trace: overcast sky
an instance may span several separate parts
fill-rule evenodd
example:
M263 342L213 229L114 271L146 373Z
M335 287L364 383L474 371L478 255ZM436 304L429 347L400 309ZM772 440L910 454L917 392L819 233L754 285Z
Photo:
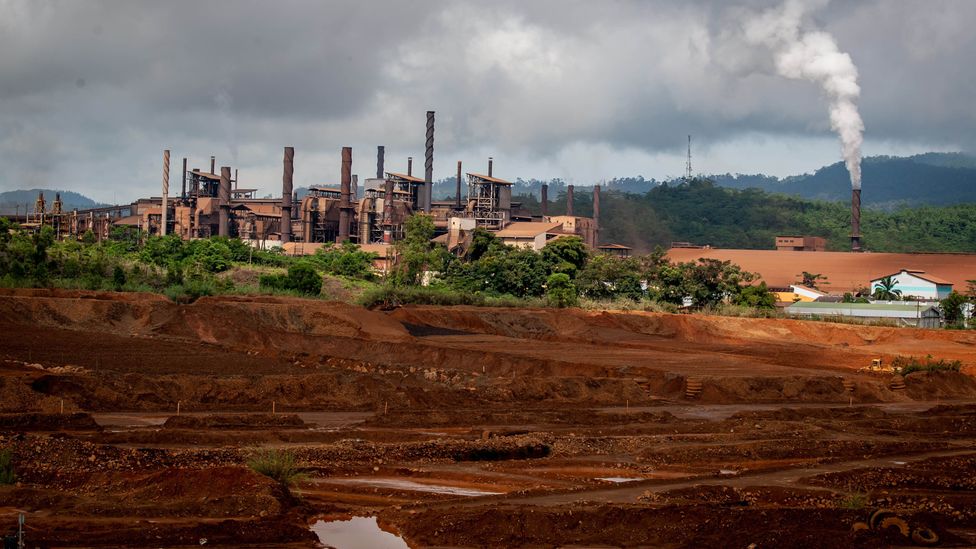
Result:
M580 185L631 174L659 178L682 175L687 134L693 134L695 172L795 174L841 160L839 144L830 129L826 103L816 84L776 76L769 51L746 47L732 39L751 14L778 5L779 1L606 1L580 0L324 2L0 0L0 190L40 187L74 190L109 203L159 193L162 149L172 149L175 188L181 157L190 157L190 167L209 167L209 155L240 170L241 185L280 194L282 146L296 147L296 185L337 182L341 146L353 146L354 172L365 178L375 173L375 145L386 145L388 170L404 170L408 155L422 173L426 110L437 111L434 178L449 177L461 159L467 171L483 171L488 156L495 157L496 175L510 179L560 177ZM811 9L803 26L829 32L857 64L862 92L859 104L865 127L864 155L973 150L976 122L973 92L976 87L976 0L837 0Z

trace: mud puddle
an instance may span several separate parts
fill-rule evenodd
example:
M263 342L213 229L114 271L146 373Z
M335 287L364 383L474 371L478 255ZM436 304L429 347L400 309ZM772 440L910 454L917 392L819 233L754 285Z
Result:
M324 480L325 483L358 486L368 486L382 488L456 496L463 497L473 497L504 494L505 492L492 491L440 484L427 484L408 480L392 478L334 478Z
M311 531L317 535L321 543L336 549L409 549L408 545L401 537L381 529L378 524L376 517L353 517L347 520L334 520L330 521L320 520L311 525Z
M630 477L597 477L596 480L598 480L617 484L640 481L645 479L642 478Z

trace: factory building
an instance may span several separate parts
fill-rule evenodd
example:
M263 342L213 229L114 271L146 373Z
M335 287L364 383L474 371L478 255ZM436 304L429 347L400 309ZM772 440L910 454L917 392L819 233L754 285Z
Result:
M342 148L340 184L313 185L301 199L293 191L295 149L284 148L281 198L257 198L255 188L238 188L238 174L228 166L217 168L216 159L211 155L209 170L187 168L187 158L182 161L180 192L170 193L170 151L163 151L162 196L140 199L128 206L104 212L96 219L94 212L48 213L40 196L38 224L57 222L66 235L79 235L92 227L98 239L107 238L112 227L126 227L150 235L176 235L185 240L219 235L241 239L257 247L278 247L290 243L321 244L352 242L362 246L391 244L403 238L405 221L414 215L430 215L435 227L435 239L455 250L463 249L477 227L493 232L508 243L538 250L553 238L576 235L592 248L598 246L599 187L593 188L594 218L572 216L570 199L565 215L547 216L548 199L543 201L543 216L534 216L522 210L520 203L512 201L512 182L493 176L493 159L489 158L487 173L463 173L467 197L462 197L462 165L458 161L455 199L432 202L433 111L427 113L425 168L424 178L413 176L413 159L408 157L406 173L385 170L385 148L377 147L376 177L366 179L361 193L356 175L352 173L353 156L351 147ZM292 253L308 253L315 247L289 246L284 249Z
M889 276L895 284L893 289L901 292L902 297L924 300L943 300L951 294L954 285L950 282L921 270L902 269L898 272L876 278L871 281L870 289L872 294L881 286L881 281Z

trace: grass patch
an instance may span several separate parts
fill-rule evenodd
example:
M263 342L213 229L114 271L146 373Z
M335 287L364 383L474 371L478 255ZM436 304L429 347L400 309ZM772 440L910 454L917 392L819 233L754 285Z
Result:
M0 485L10 485L16 483L16 476L12 462L13 456L12 450L8 449L0 451Z
M893 360L892 365L895 368L901 368L901 375L906 376L912 373L921 372L959 372L962 367L962 362L958 360L946 360L944 359L934 360L931 355L923 359L919 359L915 357L907 357L898 356Z
M847 495L839 501L839 506L844 509L859 510L864 508L867 506L869 499L866 493L859 492L854 492Z
M295 455L291 452L286 450L272 449L256 450L247 462L248 467L255 471L276 481L286 488L305 479L307 477L296 464Z

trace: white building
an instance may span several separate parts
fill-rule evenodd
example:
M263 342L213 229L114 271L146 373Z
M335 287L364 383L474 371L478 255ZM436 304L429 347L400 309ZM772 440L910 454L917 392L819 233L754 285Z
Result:
M903 269L899 272L874 279L870 282L872 295L880 285L882 279L890 275L896 284L893 289L900 290L903 298L910 297L917 299L940 300L946 298L952 291L953 284L943 279L927 274L923 271Z
M932 303L912 302L894 302L850 303L798 302L786 307L785 312L792 316L820 319L835 317L855 318L866 322L891 322L901 326L911 326L923 328L940 328L940 312Z

